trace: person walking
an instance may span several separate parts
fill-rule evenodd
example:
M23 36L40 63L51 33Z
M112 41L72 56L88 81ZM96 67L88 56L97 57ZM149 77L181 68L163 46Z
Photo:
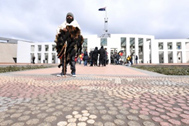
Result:
M82 35L79 33L81 33L79 24L77 22L74 18L74 16L70 11L66 16L66 21L63 22L57 29L57 33L55 41L56 45L57 52L58 54L58 59L59 57L61 62L62 68L62 72L56 76L59 76L66 75L67 69L67 64L70 64L71 72L72 76L76 76L75 58L76 55L77 57L79 53L80 55L82 48L82 44L84 40Z
M90 66L93 66L93 50L91 50L89 54L90 62Z
M135 59L137 65L138 63L138 56L136 54Z
M117 65L121 63L119 61L120 57L119 52L118 54L117 52L116 59L116 63Z
M88 53L85 49L84 53L84 57L83 58L84 62L84 66L87 66L88 58Z
M116 59L117 55L117 52L114 52L113 57L114 63L116 66L117 62L117 57Z
M133 64L133 57L132 59L133 55L130 55L130 62L132 66Z
M130 66L130 56L128 56L127 59L127 66Z

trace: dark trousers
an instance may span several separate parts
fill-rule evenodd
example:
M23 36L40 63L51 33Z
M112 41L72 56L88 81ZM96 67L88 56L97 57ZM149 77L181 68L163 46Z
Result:
M103 67L104 61L103 59L99 59L99 66L102 65Z
M69 61L71 72L72 74L76 72L75 63L76 65L75 60L75 56L71 56L73 57L70 57L70 63ZM63 56L62 61L62 74L66 74L67 70L67 64L65 64L66 65L64 69L64 58Z
M103 66L106 66L106 59L104 59L103 62Z
M97 59L93 59L93 65L96 66L97 66Z
M93 66L93 62L94 61L90 60L90 66Z

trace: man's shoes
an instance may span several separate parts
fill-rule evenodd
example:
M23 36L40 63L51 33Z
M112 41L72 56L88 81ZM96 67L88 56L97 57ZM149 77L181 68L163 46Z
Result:
M62 76L62 74L58 74L55 76L60 77Z
M61 73L56 75L58 76L56 77L60 77L65 75Z
M76 77L76 74L74 73L71 74L73 75L71 76Z

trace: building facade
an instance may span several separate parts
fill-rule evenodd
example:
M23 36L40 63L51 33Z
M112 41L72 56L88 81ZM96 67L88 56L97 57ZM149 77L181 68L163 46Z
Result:
M120 52L118 51L123 51L123 56L121 56L121 60L125 63L127 56L131 55L133 58L133 62L135 62L134 60L136 55L137 55L139 59L138 60L139 63L151 63L155 64L162 63L189 63L189 39L155 39L154 36L150 35L125 34L124 34L111 34L111 36L107 38L101 38L96 35L92 35L84 36L83 50L87 49L88 53L96 47L98 47L99 50L102 45L107 50L108 56L109 61L111 61L111 56L114 54ZM38 63L58 63L60 62L58 58L57 59L57 55L55 47L56 46L54 42L32 42L18 41L17 44L17 63L31 63L32 61L32 57L35 56L35 62Z
M8 38L0 37L0 63L14 63L18 62L16 61L17 57L16 59L17 55L17 41L16 39L12 39Z
M17 44L15 43L8 43L0 42L0 63L14 63L18 62L16 61L17 53Z

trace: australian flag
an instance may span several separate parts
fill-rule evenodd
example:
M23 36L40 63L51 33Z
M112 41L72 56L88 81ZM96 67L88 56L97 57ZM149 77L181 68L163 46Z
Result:
M99 11L106 11L106 7L102 8L100 8Z

